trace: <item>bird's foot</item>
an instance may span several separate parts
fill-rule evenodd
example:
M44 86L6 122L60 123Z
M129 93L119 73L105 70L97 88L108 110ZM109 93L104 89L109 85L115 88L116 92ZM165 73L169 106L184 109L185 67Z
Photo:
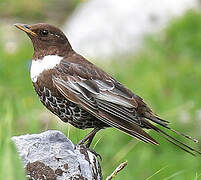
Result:
M87 144L85 145L84 143L80 143L81 141L75 146L75 149L79 149L81 153L89 151L97 157L99 157L102 162L102 158L100 154L96 152L94 152L96 151L92 149L88 147L87 148Z
M91 144L92 140L92 139L88 137L89 138L84 138L78 142L79 143L75 146L82 146L82 144L85 148L89 148Z
M84 145L82 144L86 143L85 147L86 145L86 148L89 148L95 135L101 128L97 127L95 128L86 136L81 140L79 141L77 145Z

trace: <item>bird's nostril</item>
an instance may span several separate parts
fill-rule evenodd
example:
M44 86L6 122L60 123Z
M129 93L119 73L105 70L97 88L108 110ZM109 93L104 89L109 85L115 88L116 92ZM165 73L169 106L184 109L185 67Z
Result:
M24 23L24 27L28 29L30 28L30 26L25 24Z

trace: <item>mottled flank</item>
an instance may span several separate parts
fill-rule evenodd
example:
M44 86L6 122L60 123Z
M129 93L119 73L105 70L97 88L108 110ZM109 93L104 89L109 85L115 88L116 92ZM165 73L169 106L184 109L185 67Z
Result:
M66 98L59 96L61 97L52 96L51 91L45 87L44 86L43 90L39 90L39 88L37 92L39 97L42 103L52 112L59 117L62 121L67 122L68 122L74 126L81 129L92 128L94 128L98 126L102 127L100 121L96 118L95 118L89 113L83 109L81 108L76 104L70 101L69 102Z

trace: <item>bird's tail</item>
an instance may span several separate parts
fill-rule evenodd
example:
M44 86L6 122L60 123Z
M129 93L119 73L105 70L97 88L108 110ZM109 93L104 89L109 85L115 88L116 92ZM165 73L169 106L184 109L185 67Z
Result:
M146 120L144 120L144 125L145 123L146 127L151 129L155 131L164 138L171 143L175 145L185 151L195 156L194 152L200 154L201 156L201 152L180 141L174 137L170 135L163 130L155 126ZM168 122L163 120L156 116L152 116L152 117L147 118L154 122L169 130L192 141L196 143L198 143L198 140L191 137L175 130L171 128L168 126Z

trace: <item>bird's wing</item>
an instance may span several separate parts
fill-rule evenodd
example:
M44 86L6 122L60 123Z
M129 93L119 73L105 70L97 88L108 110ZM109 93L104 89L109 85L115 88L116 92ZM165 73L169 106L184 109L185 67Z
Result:
M158 144L158 142L145 132L141 127L151 129L155 131L160 135L173 144L177 146L187 152L193 155L192 151L201 154L201 152L191 147L176 139L162 130L150 123L147 119L167 129L185 137L197 143L197 140L192 138L169 127L167 121L163 120L154 114L148 106L144 103L143 99L133 93L122 85L117 81L100 69L87 61L83 61L87 64L82 64L82 60L80 63L69 62L65 60L57 67L57 75L53 77L53 83L64 97L73 102L77 104L84 109L99 119L103 122L124 132L142 141L147 143Z
M101 121L126 133L147 143L158 144L155 140L142 129L137 118L137 114L136 109L138 105L136 101L130 92L119 83L106 74L98 68L89 63L89 68L84 68L81 64L70 63L63 61L58 68L58 74L53 77L53 83L64 97L73 102L77 104L84 109L89 112L94 116L101 120Z

